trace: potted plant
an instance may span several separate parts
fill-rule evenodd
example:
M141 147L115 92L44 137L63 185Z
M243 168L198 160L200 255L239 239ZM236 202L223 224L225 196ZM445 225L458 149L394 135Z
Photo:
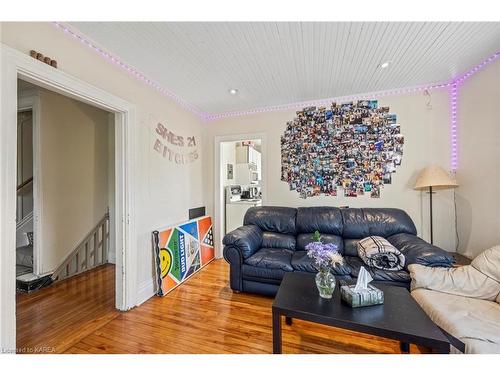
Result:
M321 297L329 299L332 298L333 292L335 288L336 282L334 275L329 271L337 264L343 264L343 259L341 255L338 251L338 247L334 244L330 243L324 244L321 240L321 236L317 230L312 237L313 241L305 246L308 257L312 258L315 266L318 271L315 278L317 288Z

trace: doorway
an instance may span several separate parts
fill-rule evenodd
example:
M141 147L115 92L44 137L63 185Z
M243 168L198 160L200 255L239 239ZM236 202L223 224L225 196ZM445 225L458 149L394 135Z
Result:
M52 279L63 279L115 259L114 229L114 114L18 79L17 163L16 206L16 273L18 290L32 291L42 286L39 279L52 274ZM71 253L77 246L86 247L72 257ZM85 236L90 237L86 244L82 242ZM66 265L66 269L56 269ZM67 256L69 262L63 263Z
M267 178L266 151L266 139L265 134L252 134L221 136L215 138L215 170L216 174L215 199L215 213L216 233L215 240L218 245L217 249L218 257L222 257L222 240L225 234L243 225L243 219L246 212L249 208L262 205L266 200L266 182Z
M16 292L14 280L16 272L15 250L16 246L16 185L17 165L16 154L18 99L16 93L19 79L113 113L115 150L115 190L114 211L116 219L114 223L116 258L116 285L115 289L116 303L115 307L120 310L127 310L135 306L137 302L136 271L137 249L133 210L134 204L134 171L133 166L135 145L134 144L136 127L134 106L119 98L56 69L47 66L16 50L2 44L1 53L1 106L0 147L2 151L0 158L1 171L0 198L0 267L0 345L4 351L16 350Z
M114 115L106 111L24 81L18 80L18 99L23 105L18 112L17 135L16 277L17 299L16 307L17 327L17 351L28 352L46 346L45 350L59 352L64 349L59 342L71 342L75 332L86 329L89 322L96 319L95 311L114 309L115 242L109 240L114 237L114 192ZM56 336L60 315L67 315L66 321L74 330ZM24 105L28 102L37 105L27 109ZM106 299L100 298L105 293ZM37 199L33 200L35 191Z

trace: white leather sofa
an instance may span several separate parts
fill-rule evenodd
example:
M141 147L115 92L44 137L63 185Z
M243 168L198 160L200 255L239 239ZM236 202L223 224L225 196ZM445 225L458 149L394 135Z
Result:
M413 297L436 324L448 333L465 344L465 353L500 353L500 246L496 246L485 251L476 257L470 265L456 268L434 268L413 264L408 267L412 278L411 287ZM451 352L460 352L452 346Z

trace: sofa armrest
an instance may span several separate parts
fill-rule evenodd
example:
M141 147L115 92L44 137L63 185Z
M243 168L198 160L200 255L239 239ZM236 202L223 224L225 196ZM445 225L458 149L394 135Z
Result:
M225 235L223 239L224 249L228 248L232 248L236 249L240 252L243 259L245 259L249 257L259 250L262 244L262 230L258 227L254 225L246 225L236 229Z
M388 240L391 244L401 251L405 257L405 269L408 269L408 265L413 264L418 264L433 267L450 267L454 260L453 256L444 250L427 242L424 240L414 235L405 233L401 233L389 237Z
M500 283L482 273L472 266L464 266L456 268L450 268L428 267L417 264L413 264L408 267L412 281L411 284L411 290L422 288L460 296L480 299L494 301L500 292Z

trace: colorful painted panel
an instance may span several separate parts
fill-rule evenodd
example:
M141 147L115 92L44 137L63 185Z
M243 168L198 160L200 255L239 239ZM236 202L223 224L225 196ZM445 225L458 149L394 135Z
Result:
M173 227L153 232L153 238L157 276L158 290L157 294L163 296L169 292L215 258L213 235L212 222L210 217L206 216Z
M363 100L339 104L333 102L331 107L309 107L297 112L297 117L288 123L284 134L281 138L281 148L282 164L281 179L289 184L290 190L296 190L302 198L320 195L336 196L341 188L345 197L354 197L368 195L373 198L380 198L380 188L392 181L392 175L401 163L403 152L404 137L400 132L400 126L397 122L396 115L390 112L388 107L378 107L377 100Z

